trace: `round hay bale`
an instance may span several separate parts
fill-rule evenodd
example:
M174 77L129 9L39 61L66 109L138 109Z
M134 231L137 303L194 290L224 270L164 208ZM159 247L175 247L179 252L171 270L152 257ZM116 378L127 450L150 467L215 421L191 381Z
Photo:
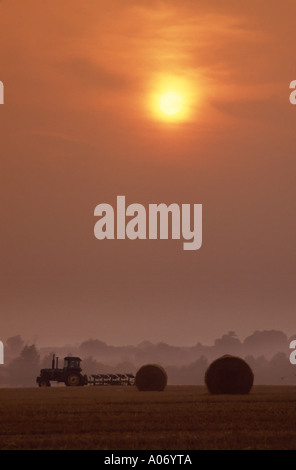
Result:
M140 391L163 391L167 384L167 375L165 370L161 366L154 364L148 364L141 367L136 374L135 380L135 384Z
M229 355L225 355L212 362L206 371L205 376L205 383L210 393L215 394L248 394L252 388L254 377L253 373L249 365L241 358Z

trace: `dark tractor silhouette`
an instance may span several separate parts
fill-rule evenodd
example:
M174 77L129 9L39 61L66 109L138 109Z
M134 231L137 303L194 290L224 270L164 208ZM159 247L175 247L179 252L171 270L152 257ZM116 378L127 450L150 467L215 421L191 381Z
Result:
M77 357L68 356L64 358L64 368L58 368L58 358L55 359L55 355L53 355L52 364L52 368L46 369L41 369L40 376L36 378L36 382L38 383L39 387L48 387L51 385L50 381L60 382L64 382L66 386L83 386L88 384L88 380L87 376L81 374L82 370L80 366L81 359Z

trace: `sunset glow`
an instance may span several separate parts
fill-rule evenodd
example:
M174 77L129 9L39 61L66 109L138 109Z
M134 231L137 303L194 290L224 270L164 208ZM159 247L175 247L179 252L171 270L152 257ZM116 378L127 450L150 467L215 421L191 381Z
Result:
M162 76L155 81L153 93L151 95L150 106L154 118L161 121L176 122L186 121L191 119L196 105L196 91L191 83L185 78Z
M235 352L248 353L244 341L253 331L281 329L290 337L295 334L295 219L295 160L296 92L296 72L293 61L295 37L295 2L248 1L112 1L15 0L0 2L0 97L2 254L1 259L1 341L21 335L25 344L51 345L78 344L90 337L105 342L106 346L98 344L100 362L111 353L113 364L138 357L132 348L129 358L115 355L107 345L137 345L143 341L193 347L191 356L176 358L175 366L186 367L199 357L197 343L210 345L219 337L222 345L232 344ZM200 250L184 250L180 239L189 239L195 225L182 223L183 205L192 209L200 203L203 208L203 244ZM165 226L160 217L168 219L169 239L149 235L149 205L163 205L157 213L157 229ZM107 203L108 215L99 227L105 239L96 238L93 231L99 216L94 216L94 208ZM0 365L0 383L7 385L6 365ZM125 210L117 211L117 196L125 196ZM149 361L156 361L157 347L149 348ZM167 356L161 356L158 362L173 365ZM8 350L5 361L13 360L12 350ZM15 358L22 353L20 345Z

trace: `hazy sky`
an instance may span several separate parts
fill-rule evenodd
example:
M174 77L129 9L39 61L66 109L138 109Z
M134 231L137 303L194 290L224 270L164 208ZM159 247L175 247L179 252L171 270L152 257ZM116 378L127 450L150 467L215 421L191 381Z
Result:
M136 344L145 339L180 345L191 345L200 342L211 344L217 337L233 329L242 339L256 329L280 329L290 336L295 333L295 203L296 107L289 103L289 83L296 79L295 50L295 1L248 0L244 2L213 0L156 1L88 0L2 0L0 4L0 77L5 87L5 104L0 106L1 196L1 340L20 333L26 340L48 345L97 338L112 344ZM203 245L199 251L183 251L181 240L97 240L94 236L94 208L101 203L115 204L117 195L125 195L128 203L203 204ZM186 119L170 121L155 105L155 96L168 88L175 79L186 102Z

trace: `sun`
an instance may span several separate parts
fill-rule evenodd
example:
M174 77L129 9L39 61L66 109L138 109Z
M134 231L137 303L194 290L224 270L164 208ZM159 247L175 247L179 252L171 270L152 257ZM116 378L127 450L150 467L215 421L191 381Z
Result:
M183 100L182 95L179 93L175 91L168 91L161 95L159 101L159 106L162 112L169 115L174 115L178 113L182 110Z
M196 106L196 90L191 81L183 77L175 76L159 75L153 79L149 101L148 105L150 109L150 115L156 120L170 123L175 123L192 120L194 112Z

